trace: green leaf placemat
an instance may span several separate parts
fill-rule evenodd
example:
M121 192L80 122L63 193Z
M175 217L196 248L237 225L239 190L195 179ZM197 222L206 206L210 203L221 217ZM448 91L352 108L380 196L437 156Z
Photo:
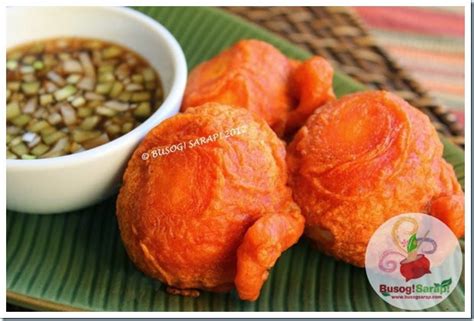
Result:
M335 260L312 249L307 240L303 239L295 246L284 253L272 270L257 302L246 302L239 300L235 291L225 294L202 292L199 298L190 298L168 295L160 282L150 279L137 270L128 259L121 242L115 217L115 197L96 206L66 214L47 216L7 212L7 296L8 302L36 309L60 310L157 311L394 311L398 310L380 299L370 286L364 270ZM171 31L183 48L190 69L200 62L209 58L239 39L246 38L259 38L274 44L286 54L295 58L309 57L308 53L257 27L217 9L201 8L160 8L146 7L137 9L157 20ZM459 285L447 300L430 310L434 311L464 311L464 277ZM445 140L445 158L454 165L459 179L464 180L464 152ZM334 80L336 95L341 95L365 88L344 75L337 73Z

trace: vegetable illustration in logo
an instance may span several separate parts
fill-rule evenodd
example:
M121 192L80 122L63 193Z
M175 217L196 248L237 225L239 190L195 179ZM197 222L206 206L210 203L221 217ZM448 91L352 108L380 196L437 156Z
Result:
M420 278L426 274L431 273L430 268L430 262L426 255L427 254L433 254L437 248L437 243L432 239L428 237L429 230L421 237L416 236L419 228L418 223L415 219L407 217L402 217L392 226L392 238L393 242L397 247L399 251L393 250L388 250L384 251L379 261L379 269L385 272L392 272L396 270L398 265L394 259L386 260L389 256L395 255L402 256L402 260L398 262L400 266L399 269L400 273L405 279L407 281ZM401 225L406 223L410 224L409 237L408 241L403 241L399 238ZM431 249L425 249L421 247L423 243L431 243Z

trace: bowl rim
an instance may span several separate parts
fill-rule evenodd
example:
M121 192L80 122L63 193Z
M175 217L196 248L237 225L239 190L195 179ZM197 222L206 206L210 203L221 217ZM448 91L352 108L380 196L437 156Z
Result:
M173 69L172 81L170 91L158 109L144 122L129 132L107 143L79 153L49 158L28 160L16 159L6 159L7 170L24 169L34 169L73 165L78 164L98 158L116 151L124 144L128 142L138 143L156 124L155 120L160 117L169 110L174 103L180 103L186 85L187 77L187 65L184 53L178 42L168 29L157 21L142 13L127 7L89 7L98 10L109 11L120 14L129 19L134 19L160 35L164 45L167 46L171 53L171 62ZM7 10L18 10L31 9L34 7L12 7Z

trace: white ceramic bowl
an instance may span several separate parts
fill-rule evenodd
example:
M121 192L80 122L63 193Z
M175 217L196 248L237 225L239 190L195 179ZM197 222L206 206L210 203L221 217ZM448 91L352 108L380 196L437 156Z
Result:
M7 48L33 40L70 36L94 38L112 41L132 49L142 55L159 72L165 95L165 100L159 109L141 125L130 132L106 144L81 153L48 159L30 160L7 160L7 208L16 211L41 214L65 212L82 208L98 202L116 192L121 180L126 163L136 146L147 133L160 122L178 112L186 83L187 69L184 55L177 41L163 26L146 16L130 9L113 7L20 7L7 9Z

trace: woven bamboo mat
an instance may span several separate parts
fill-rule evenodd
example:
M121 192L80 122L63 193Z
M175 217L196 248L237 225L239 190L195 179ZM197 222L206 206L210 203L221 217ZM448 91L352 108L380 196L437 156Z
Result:
M437 130L459 146L464 147L464 132L461 126L457 123L454 115L444 107L436 104L427 91L425 90L414 80L390 57L384 49L378 46L373 37L369 34L356 14L350 9L342 7L227 7L226 10L253 22L281 36L315 54L324 56L338 69L371 88L388 90L397 94L428 115Z

